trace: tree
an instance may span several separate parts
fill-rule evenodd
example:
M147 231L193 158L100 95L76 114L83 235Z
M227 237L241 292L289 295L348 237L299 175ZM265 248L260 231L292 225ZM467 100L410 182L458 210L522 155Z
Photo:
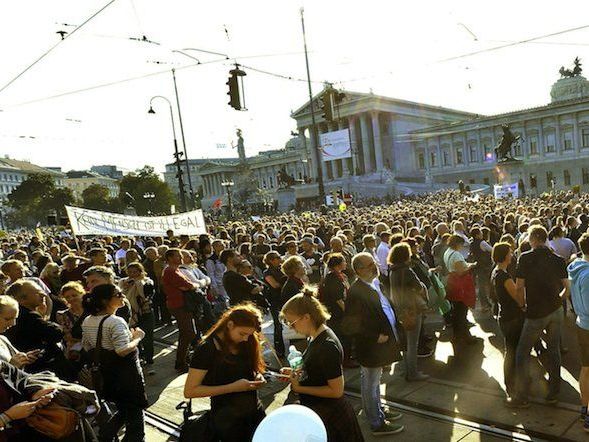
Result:
M8 204L15 210L9 216L11 222L16 225L28 226L32 226L45 220L50 211L56 211L57 221L64 212L64 205L69 205L75 202L75 198L71 190L67 188L57 188L51 176L47 174L39 174L35 173L30 175L14 190L8 196Z
M134 200L130 203L135 209L138 215L146 215L150 212L153 214L170 214L170 205L177 204L175 197L168 185L158 176L153 167L145 165L143 168L124 176L120 182L120 188L119 201L126 204L125 197L126 193L130 194ZM152 194L156 196L152 199L144 198L144 194Z
M112 210L113 204L113 200L110 196L110 191L106 186L99 184L93 184L88 187L82 192L82 200L84 208L103 211L108 211Z

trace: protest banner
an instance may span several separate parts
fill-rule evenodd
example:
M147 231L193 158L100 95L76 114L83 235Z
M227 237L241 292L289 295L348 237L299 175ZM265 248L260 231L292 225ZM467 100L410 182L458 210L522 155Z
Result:
M74 234L79 236L90 235L165 236L167 230L172 230L175 235L196 235L206 233L206 227L202 210L196 210L189 212L166 216L144 217L127 215L98 211L76 207L66 206L67 214Z

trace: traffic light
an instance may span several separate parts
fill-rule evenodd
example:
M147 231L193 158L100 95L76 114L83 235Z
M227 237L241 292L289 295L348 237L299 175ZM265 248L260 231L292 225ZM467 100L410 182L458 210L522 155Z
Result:
M243 92L243 81L241 81L241 91L240 88L240 82L239 78L245 76L246 74L243 70L239 69L239 65L235 65L237 66L229 72L230 76L226 83L229 88L229 92L226 94L230 96L230 100L228 103L231 107L237 110L246 110L245 105L245 100Z
M323 112L322 116L324 120L330 122L334 121L334 116L333 95L332 91L327 89L321 98L321 102L320 107L322 108Z

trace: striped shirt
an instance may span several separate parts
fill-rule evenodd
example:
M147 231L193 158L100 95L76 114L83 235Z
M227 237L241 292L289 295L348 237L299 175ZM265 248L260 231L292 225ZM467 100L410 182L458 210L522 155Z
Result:
M104 321L102 331L102 348L108 350L120 350L127 346L131 340L131 333L124 319L114 315L112 315ZM106 315L90 316L85 318L82 324L82 345L85 350L89 350L96 347L97 338L99 326L101 321Z

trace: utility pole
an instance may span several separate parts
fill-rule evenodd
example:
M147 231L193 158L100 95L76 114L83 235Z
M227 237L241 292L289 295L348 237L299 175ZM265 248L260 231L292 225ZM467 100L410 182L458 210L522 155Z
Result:
M175 69L172 69L173 80L177 105L179 121L183 147L185 166L186 164L186 170L190 195L190 203L188 209L195 209L195 195L192 183L188 156L186 147L185 138L183 127L183 123L182 119L178 92L175 74Z
M316 165L319 196L322 205L325 201L325 193L322 168L323 156L318 144L319 141L318 136L318 132L315 117L313 102L313 98L311 81L309 64L304 19L304 8L301 7L300 10L304 47L306 67L308 88L309 97L311 112L311 118L312 122L311 129L311 138L312 148L315 152L317 160Z

